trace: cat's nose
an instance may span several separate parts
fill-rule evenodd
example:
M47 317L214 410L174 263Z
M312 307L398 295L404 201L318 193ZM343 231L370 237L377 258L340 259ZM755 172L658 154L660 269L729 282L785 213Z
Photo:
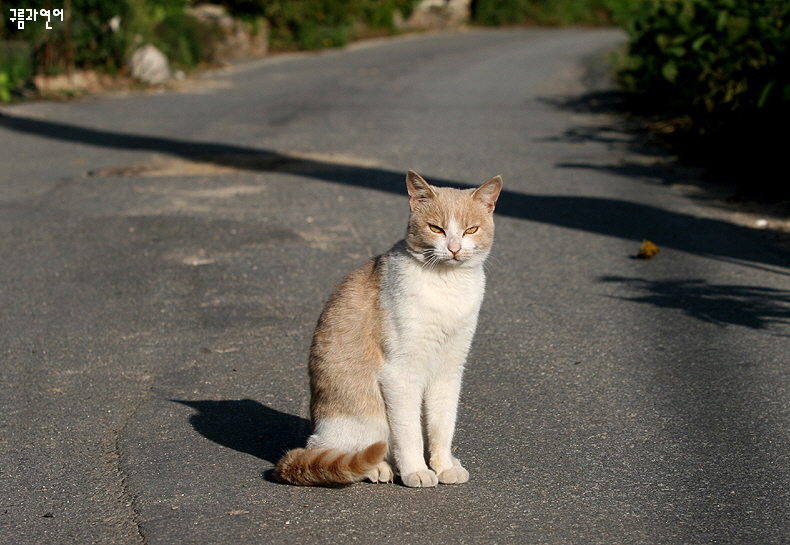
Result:
M461 249L461 241L454 238L450 238L452 239L448 240L447 248L453 255L454 257Z

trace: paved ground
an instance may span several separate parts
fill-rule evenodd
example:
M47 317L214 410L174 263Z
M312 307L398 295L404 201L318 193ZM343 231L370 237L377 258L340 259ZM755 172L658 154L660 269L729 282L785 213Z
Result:
M34 103L3 107L0 121L0 533L4 542L32 544L389 543L787 543L790 535L790 254L767 244L764 234L727 222L670 188L687 175L656 152L640 147L605 110L607 96L587 68L600 65L601 52L623 40L619 32L606 30L505 30L416 36L312 55L274 58L208 76L180 92L95 98L69 103ZM402 236L408 208L403 180L411 167L435 182L468 186L501 174L506 181L497 216L497 240L489 267L489 287L465 383L457 434L457 453L471 473L469 484L417 491L396 485L360 484L343 489L299 488L272 483L269 472L282 451L302 443L308 431L306 357L312 328L327 295L339 278ZM662 249L652 261L634 259L644 237Z

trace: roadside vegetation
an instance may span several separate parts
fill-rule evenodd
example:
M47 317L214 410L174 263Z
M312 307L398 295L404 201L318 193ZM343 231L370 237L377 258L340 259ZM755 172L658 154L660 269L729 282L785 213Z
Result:
M123 72L133 51L146 43L152 44L164 53L174 67L187 71L217 62L217 45L223 36L216 23L196 17L194 8L206 2L199 0L14 0L0 0L0 101L10 100L13 94L19 96L34 74L54 75L77 69L90 69L113 75ZM307 50L342 46L355 39L399 33L420 0L209 0L220 5L252 33L265 32L269 51ZM641 0L472 0L471 5L471 23L490 26L511 25L608 25L625 22ZM43 19L25 21L21 29L10 8L26 10L27 16L33 11L61 9L64 13L51 17L50 30Z
M632 99L627 103L651 129L714 169L715 175L732 179L773 200L790 198L790 185L785 176L775 180L787 140L783 130L790 118L790 3L786 0L472 0L470 24L489 26L520 25L619 25L626 29L630 38L628 48L616 57L616 78ZM17 0L0 0L0 103L30 93L32 75L52 75L85 68L111 75L124 75L132 51L149 42L161 50L175 68L187 71L217 63L217 43L223 38L218 24L196 17L193 9L200 0ZM342 46L355 39L398 33L421 0L214 0L252 33L264 32L270 51L305 50ZM37 11L63 9L61 18L53 17L48 30L43 19L25 22L23 30L12 20L11 7Z
M217 42L223 38L217 24L196 17L192 8L206 2L183 0L20 0L12 2L0 0L0 100L8 100L25 85L34 73L52 75L76 69L92 69L112 74L122 71L133 51L146 43L151 43L163 52L175 67L187 70L210 65L216 61ZM278 51L342 46L357 38L391 34L397 31L395 20L407 17L417 0L215 0L253 33L266 30L271 50ZM43 18L24 21L21 29L11 7L41 14L41 10L63 9L63 15L51 17L50 30Z
M477 24L493 26L530 24L537 25L561 26L570 25L588 25L599 26L625 23L639 7L641 0L477 0L472 2L473 19Z
M629 48L618 64L618 79L634 100L630 104L657 132L661 133L685 155L709 167L712 177L741 186L744 198L774 201L790 199L790 183L780 163L787 148L786 128L790 118L790 2L783 0L649 0L625 25L630 37Z

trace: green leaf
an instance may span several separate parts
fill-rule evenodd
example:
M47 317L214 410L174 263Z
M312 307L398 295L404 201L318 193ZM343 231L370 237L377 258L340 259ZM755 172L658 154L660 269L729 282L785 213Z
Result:
M0 71L0 102L10 102L11 98L10 89L10 84L8 74L4 71Z
M671 83L675 83L678 75L678 70L677 66L674 61L670 60L665 63L662 67L661 71L664 78Z
M749 25L749 19L745 17L732 17L726 24L726 28L728 36L729 42L732 43L736 41L744 35L748 31Z
M666 52L669 55L677 57L683 57L686 53L686 48L685 48L681 46L674 46L672 47L667 49Z
M767 100L770 93L775 84L775 81L769 81L763 89L760 95L757 105L758 108L762 108Z
M691 47L693 51L698 52L702 49L702 47L705 43L711 39L711 34L703 34L703 35L694 40Z
M729 12L723 10L718 13L716 21L716 30L720 32L726 28L727 22L729 18Z

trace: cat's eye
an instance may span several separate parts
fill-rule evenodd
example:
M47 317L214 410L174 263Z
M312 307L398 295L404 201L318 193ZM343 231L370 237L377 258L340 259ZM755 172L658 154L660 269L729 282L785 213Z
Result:
M478 226L473 226L468 228L463 232L466 234L473 234L477 232L479 228Z
M435 233L444 233L444 230L440 227L436 225L432 224L428 224L430 230Z

